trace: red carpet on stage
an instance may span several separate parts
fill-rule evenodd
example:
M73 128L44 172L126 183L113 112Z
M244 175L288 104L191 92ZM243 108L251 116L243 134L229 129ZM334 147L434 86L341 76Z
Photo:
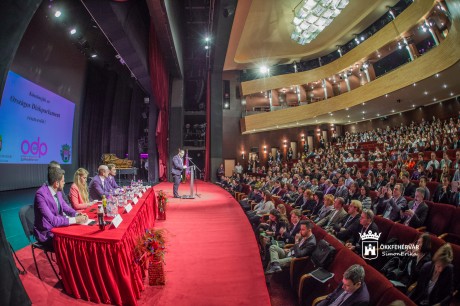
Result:
M225 191L214 184L197 181L198 193L200 197L193 199L180 199L172 198L172 183L162 183L154 187L156 192L163 189L170 197L167 208L167 220L157 220L154 227L167 229L166 278L166 285L161 287L151 287L146 283L146 288L138 302L139 305L172 305L176 306L191 305L207 305L270 305L270 300L254 234L242 210L234 199ZM39 264L43 282L37 278L29 246L17 252L28 273L21 278L34 305L74 305L78 304L85 305L93 303L75 299L64 292L57 281L43 254L38 251ZM189 184L181 184L179 194L189 194Z

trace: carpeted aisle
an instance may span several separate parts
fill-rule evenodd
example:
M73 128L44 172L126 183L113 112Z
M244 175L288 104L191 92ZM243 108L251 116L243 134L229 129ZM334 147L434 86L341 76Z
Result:
M237 202L225 191L214 184L197 181L200 198L190 199L180 199L170 198L167 210L167 220L156 220L156 228L167 228L168 246L166 257L166 285L162 287L151 287L147 285L138 303L140 305L173 305L178 306L195 305L218 306L231 305L270 305L270 299L266 285L256 241L251 228ZM61 305L65 303L86 305L93 303L74 299L63 292L61 288L57 287L55 278L51 270L42 272L45 282L38 281L31 257L30 247L26 247L18 252L21 259L30 273L22 277L24 285L34 305ZM155 191L163 190L172 197L172 183L162 183L155 186ZM181 194L189 194L189 185L181 185L179 190ZM48 266L44 256L39 256L44 271Z

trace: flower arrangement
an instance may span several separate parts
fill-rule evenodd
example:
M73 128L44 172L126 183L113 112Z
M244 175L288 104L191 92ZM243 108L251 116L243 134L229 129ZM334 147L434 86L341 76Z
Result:
M168 199L166 193L162 190L161 189L158 193L157 200L158 198L158 210L160 213L164 213L166 210L166 205L168 201Z
M156 229L152 228L146 230L144 234L139 238L137 243L135 247L135 251L138 262L142 261L143 258L157 260L164 262L165 248L166 250L165 244L164 229Z

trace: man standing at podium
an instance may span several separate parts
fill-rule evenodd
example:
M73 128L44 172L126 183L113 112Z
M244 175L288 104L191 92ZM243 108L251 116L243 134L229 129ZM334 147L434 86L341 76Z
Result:
M180 198L178 191L179 185L181 180L181 176L182 170L186 168L186 167L183 163L184 150L180 149L179 150L178 154L173 157L172 162L172 168L171 172L173 177L174 186L173 189L174 197L176 198Z

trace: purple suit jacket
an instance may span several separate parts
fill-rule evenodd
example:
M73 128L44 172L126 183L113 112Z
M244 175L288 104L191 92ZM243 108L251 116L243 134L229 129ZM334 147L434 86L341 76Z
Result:
M110 175L109 176L108 178L109 184L112 190L119 188L118 183L117 185L116 180L114 176Z
M35 220L34 221L34 233L38 241L43 242L52 237L51 229L58 227L69 226L69 219L59 212L56 203L47 185L44 185L38 189L35 196L34 205ZM76 211L69 206L64 200L61 192L58 192L57 195L63 212L67 215L73 217L76 215Z
M100 175L96 175L91 181L88 188L89 190L89 196L90 200L100 200L102 199L102 195L105 195L107 198L112 188L110 184L110 182L107 177L104 182L104 186L103 188L102 182L99 176Z

